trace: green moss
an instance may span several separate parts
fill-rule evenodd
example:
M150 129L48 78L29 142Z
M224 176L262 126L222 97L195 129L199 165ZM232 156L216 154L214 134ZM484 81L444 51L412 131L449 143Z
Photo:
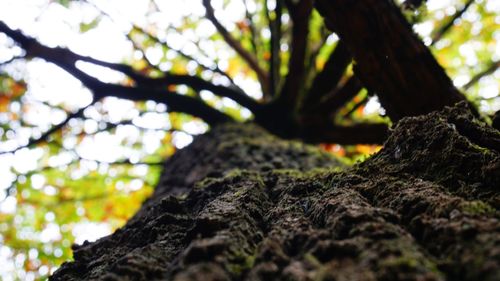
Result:
M232 169L225 173L223 178L221 179L224 180L225 180L237 178L242 176L244 172L243 170L239 169Z
M380 265L383 267L397 268L408 271L422 271L422 270L426 271L431 272L437 275L442 275L438 268L436 264L427 259L416 256L408 255L409 254L397 257L391 257L384 260L382 262Z
M309 263L314 266L318 268L322 266L322 264L315 256L310 253L306 253L304 256L304 259Z
M322 180L329 175L337 173L344 170L344 167L321 168L318 167L307 171L302 171L295 169L275 169L271 171L271 175L282 176L298 179L316 180L314 179Z
M203 189L209 186L211 186L215 184L222 184L223 182L232 181L236 178L242 177L243 171L239 169L233 169L231 170L226 172L224 176L220 177L206 177L199 181L195 183L194 189Z
M331 174L337 173L343 171L345 168L341 166L336 166L338 167L320 168L315 168L311 170L305 172L306 177L313 179L320 178L322 179L327 176Z
M207 177L195 183L194 188L195 189L203 189L208 186L210 186L217 183L218 182L220 182L220 178Z
M488 204L478 200L474 200L476 201L471 201L462 203L460 207L461 210L466 213L473 215L492 215L496 213L496 210Z
M271 171L271 175L282 176L297 178L300 178L304 177L305 173L299 170L295 169L274 169Z
M256 257L256 255L246 255L243 253L239 254L241 255L236 255L236 259L242 259L243 261L244 262L232 263L231 262L226 264L226 270L232 274L238 276L239 276L245 271L252 268L254 265Z
M411 257L405 256L401 256L399 257L395 257L389 258L383 261L381 265L385 267L396 267L409 268L407 269L413 268L417 268L419 265L419 261L416 259Z
M469 144L471 148L472 149L483 154L489 154L492 152L487 148L483 147L479 145L469 141Z

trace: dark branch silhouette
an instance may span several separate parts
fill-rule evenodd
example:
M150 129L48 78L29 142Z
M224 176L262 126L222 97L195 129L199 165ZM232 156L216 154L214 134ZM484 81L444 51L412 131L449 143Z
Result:
M339 41L337 45L330 55L321 72L316 75L308 92L304 106L306 107L311 104L318 103L323 96L335 89L345 71L352 59L346 47L342 41Z
M282 30L281 32L282 24L281 20L283 7L282 1L276 1L276 5L274 11L269 11L268 6L267 7L268 2L266 0L265 5L265 10L271 34L270 43L270 59L269 63L270 81L270 94L272 98L277 95L281 77L280 75L281 63L280 50L281 46Z
M320 116L325 115L327 116L338 111L340 109L348 102L354 98L362 89L362 85L358 78L352 75L343 85L329 92L320 102L313 106L307 111Z
M285 3L291 18L292 24L292 38L290 54L290 59L288 65L288 72L284 84L277 102L292 111L292 112L296 110L299 104L302 85L304 84L305 70L305 62L309 31L309 21L313 7L313 2L310 0L302 0L295 3L295 1L287 0Z

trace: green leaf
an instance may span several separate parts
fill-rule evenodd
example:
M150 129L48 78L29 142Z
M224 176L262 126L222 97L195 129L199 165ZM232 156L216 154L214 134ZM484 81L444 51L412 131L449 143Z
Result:
M94 28L97 27L101 20L101 17L96 17L96 18L91 21L92 22L84 23L80 23L80 32L84 33L89 31Z

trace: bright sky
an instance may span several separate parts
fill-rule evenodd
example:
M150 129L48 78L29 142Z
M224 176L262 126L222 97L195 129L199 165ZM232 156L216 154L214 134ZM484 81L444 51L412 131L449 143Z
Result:
M200 0L169 0L155 1L161 12L145 17L150 10L149 1L93 0L89 1L111 16L113 20L104 17L96 28L81 34L79 27L81 22L90 23L98 14L97 10L88 4L75 2L70 10L47 0L1 0L0 19L13 28L20 29L25 33L35 37L48 46L65 46L78 53L111 62L120 62L130 57L133 47L124 35L129 30L132 22L142 27L154 22L160 30L166 30L169 25L180 25L185 15L202 17L205 13ZM90 93L82 87L78 81L58 68L38 59L25 64L14 64L13 69L20 71L27 70L27 80L30 86L27 96L32 104L43 102L53 105L63 105L66 110L73 111L90 103ZM125 126L117 132L118 137L100 133L96 138L85 140L77 149L78 154L84 158L107 162L112 162L123 156L138 160L140 156L134 151L121 148L118 144L124 139L139 135L134 126ZM0 155L0 212L13 213L16 209L16 200L12 197L5 199L5 190L14 178L10 170L13 168L22 173L35 169L38 161L43 154L41 149L22 149L14 154ZM163 106L152 103L148 107L157 113L146 114L140 117L132 102L107 99L101 106L106 110L111 121L119 121L125 117L133 118L134 124L145 127L168 129L170 125ZM198 25L195 33L176 34L158 33L159 39L167 39L174 47L197 56L196 50L190 41L203 34L212 34L215 30L208 21L204 20ZM67 115L62 111L52 111L48 107L38 104L35 111L25 118L32 124L37 126L46 131L50 126L61 122ZM109 225L85 222L77 226L73 231L78 243L87 240L92 241L110 233ZM8 247L3 246L0 239L0 279L9 280L18 265L12 258L12 253ZM232 22L241 19L243 11L242 1L231 1L228 7L222 12L216 14L230 30L234 27ZM80 68L107 82L117 82L124 78L121 74L101 68L82 64ZM26 143L32 133L20 131L18 136L0 144L0 151L13 149ZM234 79L246 92L255 97L261 97L258 83L242 76L238 76ZM230 57L227 52L220 53L212 42L203 42L203 49L208 55L199 59L210 65L215 57ZM0 33L0 61L8 60L12 55L21 54L19 49L7 48L5 43L9 41L4 35ZM148 153L156 151L164 134L151 132L144 140L149 141L146 145ZM59 232L58 225L48 224L47 228L40 234L42 240L58 239ZM206 125L196 122L191 122L183 126L184 131L195 134L203 132L207 129ZM172 141L179 149L191 142L192 138L189 134L177 133ZM429 10L435 10L450 6L453 0L431 0L428 4ZM51 160L51 165L56 166L73 160L73 155L60 155ZM416 31L425 37L430 35L432 25L425 22L416 26ZM485 87L482 95L486 97L498 96L498 86ZM472 46L466 44L461 50L469 59L468 63L472 64L476 63L471 50ZM84 125L85 132L95 132L99 126L96 121L88 120ZM153 61L158 61L161 54L159 50L149 49L145 54ZM378 103L374 98L368 104L365 110L372 113L381 109ZM98 121L100 115L95 109L90 109L84 114ZM231 100L223 99L218 106L238 107ZM490 9L500 12L500 1L490 1ZM469 77L457 77L454 82L458 85L463 85ZM69 148L74 147L75 139L66 139L64 145ZM500 43L493 52L495 59L500 59ZM212 3L216 10L222 6L222 0L216 0ZM201 94L204 99L213 99L212 93L205 92ZM442 16L455 13L454 8L447 9ZM222 59L218 66L224 69L228 64ZM487 79L500 79L499 71ZM34 275L25 276L25 280L33 279ZM168 70L169 64L162 65ZM43 178L38 182L43 186ZM500 31L496 37L500 40ZM30 252L29 256L37 256ZM45 191L52 192L50 188Z

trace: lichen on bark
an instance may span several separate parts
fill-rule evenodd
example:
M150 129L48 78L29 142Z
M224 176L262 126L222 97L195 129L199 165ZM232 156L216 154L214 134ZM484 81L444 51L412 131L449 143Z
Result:
M167 161L161 180L153 195L127 224L113 234L97 241L74 247L74 261L66 263L52 276L53 280L366 280L500 280L500 224L499 219L500 133L476 120L464 104L422 116L403 119L394 128L383 149L362 163L347 168L333 157L313 147L297 142L281 140L252 124L227 124L215 128Z

